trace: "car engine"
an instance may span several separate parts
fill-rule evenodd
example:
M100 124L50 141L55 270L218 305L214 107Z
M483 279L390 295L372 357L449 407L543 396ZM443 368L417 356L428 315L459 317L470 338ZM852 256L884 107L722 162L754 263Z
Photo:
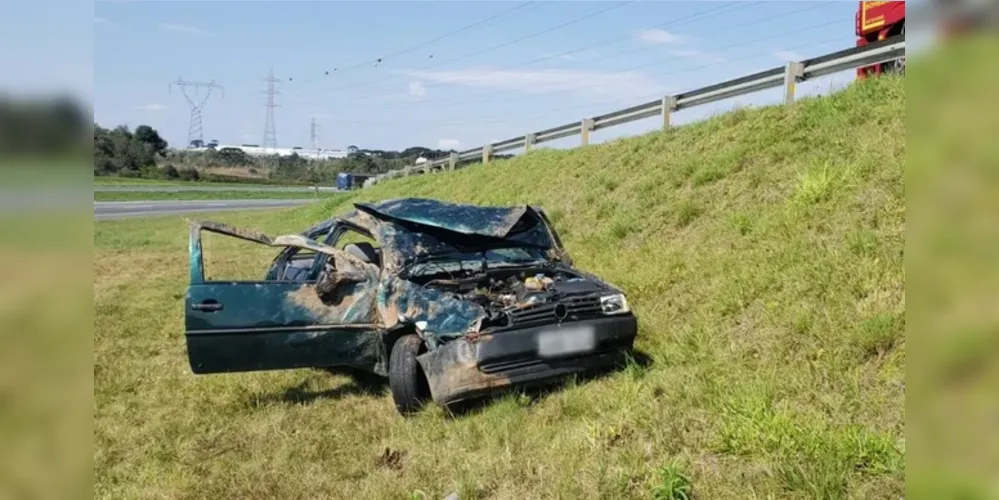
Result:
M510 326L514 318L523 313L544 305L551 305L580 296L585 296L604 290L603 286L586 278L569 272L546 269L533 269L528 271L518 270L513 272L500 270L474 274L465 278L433 280L424 284L450 293L456 298L478 304L486 310L487 316L483 323L483 328Z

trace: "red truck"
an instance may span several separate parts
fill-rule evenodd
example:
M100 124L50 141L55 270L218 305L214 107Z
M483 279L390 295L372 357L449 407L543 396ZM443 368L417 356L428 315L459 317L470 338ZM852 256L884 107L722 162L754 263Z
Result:
M855 33L857 37L857 47L864 46L897 35L905 35L905 1L860 1L855 18ZM904 57L895 60L856 69L858 78L864 78L871 75L893 72L904 73L905 61Z

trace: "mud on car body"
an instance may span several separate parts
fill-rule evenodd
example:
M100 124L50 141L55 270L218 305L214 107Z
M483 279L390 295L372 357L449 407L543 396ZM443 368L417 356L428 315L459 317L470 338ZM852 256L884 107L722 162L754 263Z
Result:
M417 410L428 398L443 405L481 396L504 387L549 383L566 375L611 366L632 348L638 324L621 289L576 268L543 210L538 207L483 207L411 198L357 204L350 213L323 221L303 233L272 238L259 232L205 220L190 223L190 279L185 306L187 351L192 370L197 374L312 367L350 366L388 377L396 408L404 414ZM211 281L204 278L201 235L204 230L282 248L260 281ZM370 241L350 244L352 234Z

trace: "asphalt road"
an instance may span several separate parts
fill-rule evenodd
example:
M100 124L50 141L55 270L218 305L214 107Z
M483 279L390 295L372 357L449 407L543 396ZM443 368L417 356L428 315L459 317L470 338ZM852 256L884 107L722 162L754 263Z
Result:
M204 186L148 185L93 185L93 192L190 192L194 191L207 192L315 192L317 188L313 186L241 186L237 184L223 186ZM331 186L318 186L318 192L335 192L340 190Z
M220 200L154 201L104 202L94 202L94 220L102 220L135 217L146 217L233 210L268 209L294 207L309 203L316 200L304 199L276 200L271 199L260 200Z

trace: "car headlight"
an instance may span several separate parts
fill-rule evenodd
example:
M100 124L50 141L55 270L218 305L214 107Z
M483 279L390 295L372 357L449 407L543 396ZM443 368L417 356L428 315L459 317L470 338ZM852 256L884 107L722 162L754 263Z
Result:
M631 312L624 294L616 294L607 296L601 297L600 301L603 314L611 315L614 314L622 314Z

